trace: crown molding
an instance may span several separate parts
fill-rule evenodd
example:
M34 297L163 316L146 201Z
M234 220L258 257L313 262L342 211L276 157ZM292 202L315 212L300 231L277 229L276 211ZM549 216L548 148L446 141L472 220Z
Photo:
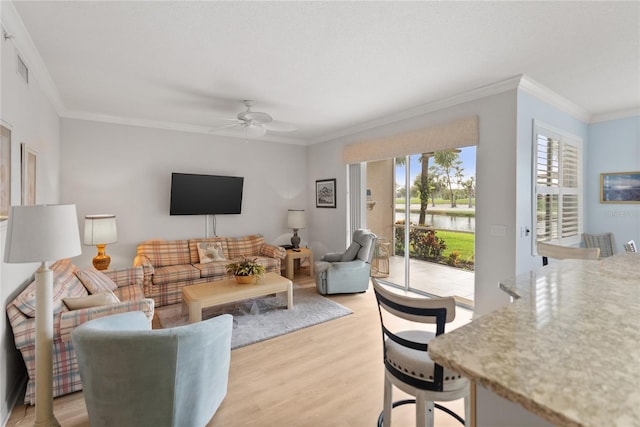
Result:
M591 119L590 123L595 123L615 120L627 118L631 117L640 116L640 107L632 108L631 109L621 110L609 113L594 115Z
M527 76L523 74L519 84L519 88L533 96L554 107L586 123L589 123L591 119L591 115L588 111L563 97Z
M454 95L453 96L430 102L396 113L365 122L361 124L341 130L317 139L311 141L310 144L314 144L328 141L351 135L378 127L395 123L472 101L501 93L518 88L522 75L518 75L495 83L490 84Z
M515 89L521 89L537 98L588 124L593 118L589 112L523 74L510 78L457 94L447 98L423 104L419 106L344 129L311 141L311 144L325 142L343 137L349 136L378 127L387 125L458 105Z
M42 91L52 104L59 116L66 110L60 94L60 93L51 76L46 65L15 8L13 1L2 1L0 18L3 28L13 37L9 40L13 43L14 47L28 67L30 72L39 85Z
M79 111L65 110L61 116L62 118L82 120L114 124L142 127L182 132L204 134L213 137L227 137L247 141L265 141L296 145L306 145L305 141L294 138L270 135L268 134L262 137L256 138L251 138L240 135L231 131L225 131L211 132L211 127L187 124L183 123L133 118Z

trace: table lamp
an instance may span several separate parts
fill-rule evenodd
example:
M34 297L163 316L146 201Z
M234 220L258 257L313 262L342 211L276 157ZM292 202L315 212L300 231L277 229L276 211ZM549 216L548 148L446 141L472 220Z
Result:
M53 306L52 302L53 290L53 273L47 262L76 256L81 253L77 216L75 205L36 205L34 206L12 206L9 214L4 260L8 263L24 263L41 262L40 266L35 273L36 299L36 335L35 339L36 385L35 426L60 426L53 413Z
M98 248L98 253L93 259L93 266L98 270L105 270L109 267L110 261L110 257L105 252L106 245L117 241L117 233L115 215L111 214L100 214L96 215L85 215L84 242L85 245L94 245Z
M294 233L291 239L291 242L294 249L299 249L300 238L297 234L298 230L305 227L305 215L304 210L298 210L288 209L288 227L293 229Z

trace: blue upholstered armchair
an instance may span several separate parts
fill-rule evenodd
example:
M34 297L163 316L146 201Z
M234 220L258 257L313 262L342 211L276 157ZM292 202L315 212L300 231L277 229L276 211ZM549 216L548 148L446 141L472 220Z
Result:
M230 362L230 346L232 327L232 315L223 315L200 322L168 329L150 330L148 318L141 312L130 312L97 319L83 324L73 331L72 339L76 352L90 424L94 426L134 427L187 426L205 426L213 416L226 395Z
M330 253L323 256L314 264L316 286L319 293L324 294L351 293L363 292L368 289L372 258L374 253L377 236L368 230L360 229L354 232L352 242L345 252L339 253Z

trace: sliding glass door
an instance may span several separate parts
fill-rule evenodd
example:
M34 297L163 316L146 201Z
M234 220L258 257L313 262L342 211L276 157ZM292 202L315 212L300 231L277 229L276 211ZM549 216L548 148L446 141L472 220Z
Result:
M467 305L473 305L475 225L475 146L461 149L450 149L432 153L423 153L366 163L367 224L379 237L378 247L372 268L372 274L405 290L432 296L455 296Z

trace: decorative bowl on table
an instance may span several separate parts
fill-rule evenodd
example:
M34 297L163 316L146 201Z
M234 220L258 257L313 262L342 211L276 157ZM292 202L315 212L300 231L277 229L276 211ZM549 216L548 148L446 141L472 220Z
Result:
M251 275L246 276L238 275L234 275L235 281L239 284L251 284L255 282L256 282L257 276Z

